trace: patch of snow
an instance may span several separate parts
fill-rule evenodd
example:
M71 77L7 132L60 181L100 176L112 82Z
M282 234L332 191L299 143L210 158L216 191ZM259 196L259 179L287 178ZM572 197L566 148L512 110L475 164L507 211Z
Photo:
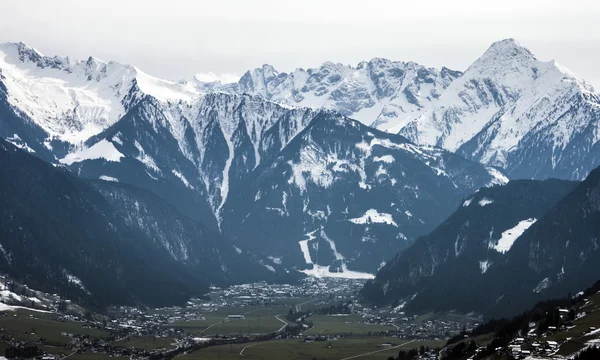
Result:
M331 272L328 266L322 266L313 264L313 268L308 270L301 270L304 274L315 277L320 278L334 278L357 279L373 279L376 277L372 274L348 270L345 264L342 264L342 272Z
M121 135L121 133L119 132L113 136L112 139L113 142L118 144L122 146L123 146L123 142L120 137Z
M10 143L17 147L30 153L35 153L35 151L24 142L22 140L17 134L14 134L13 137L7 137L5 140Z
M113 144L105 139L103 139L90 147L86 149L80 150L69 154L62 159L58 160L63 164L70 165L74 163L83 161L88 160L101 159L105 159L106 161L119 162L121 158L126 157L118 151Z
M226 201L229 191L229 173L235 154L235 148L232 140L223 129L224 138L225 138L228 149L228 155L222 174L222 180L220 192L221 197L217 212L220 212ZM218 216L219 226L220 227L221 218L222 217Z
M8 305L4 303L0 302L0 311L8 311L25 310L43 313L54 313L51 311L38 309L21 306Z
M338 252L336 246L335 242L328 237L324 230L321 230L321 237L326 241L327 241L334 255L336 260L343 260L345 259L343 255Z
M385 224L389 225L398 226L393 219L392 215L387 213L380 213L375 209L368 209L365 214L360 217L348 220L356 224L363 224L374 223Z
M195 189L194 188L184 176L183 174L176 170L172 169L172 173L182 181L185 186L191 189Z
M273 266L266 264L262 265L264 266L270 271L275 273L276 271Z
M489 186L498 185L504 185L508 183L509 182L509 178L507 177L500 171L495 168L491 167L487 167L486 169L488 172L492 177L492 179L489 185Z
M393 312L397 312L403 309L407 303L406 301L393 308Z
M315 230L311 232L304 235L308 237L308 239L303 240L299 241L299 244L305 260L306 264L313 264L310 253L308 245L308 242L313 240L316 239L316 235L315 237L314 234L317 230Z
M63 270L63 273L67 279L69 283L71 283L75 285L85 292L89 294L83 283L80 279L66 271L67 270Z
M8 290L3 286L3 290L1 291L0 292L0 296L2 300L12 300L21 301L23 300L21 296L15 293Z
M281 258L277 257L269 256L268 258L274 263L281 266L282 262Z
M99 179L104 181L119 182L118 178L116 178L104 175L101 175L99 178Z
M537 286L533 289L533 292L538 293L551 286L552 282L549 278L545 278L539 282Z
M147 154L139 142L136 140L134 144L139 153L136 159L146 166L149 169L156 173L161 173L161 171L154 160L151 156Z
M463 207L467 207L471 205L469 204L471 204L473 199L471 198L472 199L468 199L464 201L463 206Z
M492 264L492 263L487 260L483 261L479 261L480 269L482 274L485 274L489 268Z
M494 200L487 198L484 197L478 202L480 206L484 207L485 206L493 203L494 201Z
M195 337L192 340L195 342L208 342L212 340L211 338Z
M520 221L516 226L503 232L501 236L496 245L490 245L490 247L501 253L505 253L508 252L516 240L532 225L538 220L534 218L524 220Z
M394 162L395 160L393 156L391 155L384 155L380 157L374 157L373 160L375 162L382 162L387 163L389 164Z
M328 266L324 266L313 263L309 249L309 242L315 240L316 238L315 234L317 230L315 230L304 235L308 237L308 238L299 242L300 247L307 265L312 265L312 269L301 270L304 274L319 278L336 278L359 279L373 279L374 275L372 274L359 272L348 270L346 264L342 263L342 272L331 272ZM335 255L337 260L342 260L344 259L342 255L338 253L335 247L335 243L326 237L326 235L322 231L323 238L328 241L331 248Z

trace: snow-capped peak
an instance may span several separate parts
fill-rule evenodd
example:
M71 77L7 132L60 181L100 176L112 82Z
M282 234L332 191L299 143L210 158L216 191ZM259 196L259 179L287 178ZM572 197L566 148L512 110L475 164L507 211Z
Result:
M134 66L112 62L107 63L91 56L86 60L73 60L68 57L48 57L22 43L7 43L0 45L0 68L3 74L1 79L7 90L7 97L10 104L28 117L48 133L51 138L56 138L72 144L79 144L118 121L134 103L137 91L141 95L150 95L163 102L194 101L200 94L196 87L190 84L180 84L150 76Z
M481 57L471 66L474 67L478 67L492 63L496 66L501 65L507 65L507 62L537 60L530 50L523 46L511 37L510 39L506 39L493 43Z
M558 154L589 124L595 123L596 115L600 102L591 85L553 61L540 61L527 49L511 38L495 43L458 78L447 87L436 102L416 117L403 121L396 120L397 126L391 129L417 143L438 146L491 166L496 166L510 171L513 167L522 166L526 177L549 177L531 172L536 166L525 165L522 159L510 160L525 146L524 139L528 139L537 145L542 138L547 144L548 149L541 152L546 168L555 169L561 158L568 159ZM532 165L542 166L538 158ZM579 175L569 175L577 177L585 176L588 170ZM588 140L594 143L598 141L598 137Z
M374 124L381 128L387 128L389 119L395 119L405 114L419 112L437 99L446 87L462 73L445 69L441 71L411 62L393 61L381 58L374 58L352 66L328 61L323 63L319 67L306 69L298 68L291 73L279 72L272 66L267 64L245 73L237 83L223 85L211 83L194 82L199 91L222 91L230 93L246 93L257 95L280 104L292 106L331 109L358 120L366 124Z

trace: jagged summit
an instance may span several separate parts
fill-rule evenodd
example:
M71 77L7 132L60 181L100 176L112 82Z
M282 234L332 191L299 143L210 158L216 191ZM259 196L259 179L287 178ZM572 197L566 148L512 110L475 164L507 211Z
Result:
M148 95L166 104L187 104L192 113L205 94L212 92L255 95L280 105L332 110L381 130L400 134L419 144L441 147L490 166L501 167L519 177L540 178L551 176L581 179L596 163L593 156L587 157L597 140L599 97L591 85L554 61L540 61L525 47L513 39L505 39L495 43L463 73L443 67L439 70L411 62L393 61L377 57L351 66L327 61L315 68L299 68L291 72L280 72L268 63L247 72L236 82L227 84L200 76L176 83L151 76L133 66L89 58L85 61L74 61L68 58L48 57L22 43L0 45L0 66L3 84L8 88L9 102L54 136L70 143L77 144L114 122L127 111L128 97L139 98ZM533 160L533 153L526 149L543 142L545 158ZM577 149L576 140L585 138L583 154Z
M10 104L26 115L49 134L51 139L55 138L76 145L97 134L121 118L138 99L145 95L150 95L161 101L168 102L191 101L201 95L193 85L183 85L151 76L132 65L127 65L112 61L106 62L90 56L85 60L73 60L68 57L49 57L22 43L8 43L0 45L0 66L3 76L2 82L7 89L7 99Z
M514 39L510 38L495 42L491 45L475 64L476 64L480 61L497 61L526 60L537 60L534 54L528 49Z

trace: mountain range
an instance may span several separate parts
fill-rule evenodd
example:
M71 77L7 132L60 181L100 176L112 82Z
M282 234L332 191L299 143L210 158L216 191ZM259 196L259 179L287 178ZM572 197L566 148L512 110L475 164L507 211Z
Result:
M58 166L68 167L83 178L116 181L149 190L169 202L185 215L249 248L258 247L269 257L291 261L285 265L299 268L334 265L338 270L347 266L371 273L377 270L389 252L403 249L417 237L431 230L448 215L460 200L480 187L508 181L501 172L433 147L413 144L401 136L382 133L329 110L285 107L258 96L221 93L201 93L195 85L176 83L154 78L134 67L90 58L86 61L73 61L68 58L45 57L23 44L3 45L2 111L4 115L2 134L8 141ZM320 242L327 241L319 255L308 261L303 242L309 234L318 230L318 240L309 244L314 248ZM353 194L344 194L326 203L319 199L332 184L342 192L355 189ZM287 239L277 240L271 231L285 223L295 224ZM428 209L430 199L439 199L440 206ZM352 224L352 240L340 240L350 238L345 232L348 224ZM293 206L291 212L283 211L287 198ZM355 196L361 200L360 206L349 206ZM394 156L400 156L407 161L394 165ZM249 217L257 230L246 229ZM360 243L360 248L351 248L350 243ZM324 138L326 132L336 136Z
M58 56L48 57L22 43L0 44L0 136L13 145L3 144L6 157L53 174L83 190L68 196L90 205L96 210L68 206L64 210L92 214L82 224L94 221L104 234L79 244L81 254L94 254L95 247L106 245L141 259L157 259L156 268L171 268L164 278L178 277L181 297L200 293L211 283L232 283L256 280L278 281L298 277L294 270L317 276L371 277L380 268L379 276L369 286L377 295L383 278L397 276L397 285L409 281L420 292L427 276L406 278L394 269L408 253L422 260L420 273L426 265L449 266L418 252L423 241L439 244L438 255L448 251L447 232L468 239L492 226L502 231L534 231L547 211L574 185L568 181L540 181L551 177L582 181L600 162L597 152L600 99L590 85L554 62L542 62L513 39L496 42L464 72L429 68L413 63L374 59L354 67L326 62L320 68L280 73L269 65L247 72L236 84L204 83L195 78L177 82L152 77L134 66L90 58L83 61ZM98 293L93 275L83 270L87 261L97 265L96 254L68 258L69 268L60 263L39 266L51 268L48 285L57 291L74 288L62 270L81 281L90 293ZM463 204L489 192L496 196L507 188L526 195L504 205L510 216L490 221L476 218L497 207L482 205L483 213ZM484 257L481 249L506 246L497 232L483 245L473 247L479 272L494 274L521 240L509 249ZM443 229L455 217L481 224L473 233L460 232L455 224ZM382 301L397 303L408 296L399 286L386 289ZM18 236L10 226L14 239L2 245L8 253L22 254ZM142 301L149 293L133 289L115 301ZM119 264L105 277L125 289L132 280L119 278ZM16 193L26 196L18 180L5 175ZM62 224L35 216L38 227ZM42 175L26 186L43 189ZM471 272L472 258L467 261L448 260L447 264L463 263ZM48 246L62 247L58 238L47 238ZM44 278L40 269L33 277L40 284ZM130 248L131 238L141 238ZM401 254L386 265L397 251ZM40 234L29 239L35 244ZM222 269L209 276L211 269Z
M353 67L327 62L318 68L282 73L267 65L244 74L238 83L232 84L184 82L205 90L255 94L276 102L294 106L307 106L334 110L383 131L400 134L417 144L440 147L489 166L499 167L511 178L539 179L556 178L581 180L600 163L598 150L600 110L600 97L590 84L554 61L540 61L526 48L513 39L506 39L495 43L464 72L429 68L410 62L395 62L384 59L373 59Z

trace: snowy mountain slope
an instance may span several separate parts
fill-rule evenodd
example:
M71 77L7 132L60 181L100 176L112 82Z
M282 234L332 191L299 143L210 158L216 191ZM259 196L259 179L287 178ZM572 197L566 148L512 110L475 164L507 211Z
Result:
M47 132L50 138L78 145L113 124L127 112L136 102L136 98L142 94L150 95L165 101L190 101L199 95L194 88L155 78L144 73L135 67L114 62L105 63L98 59L91 57L84 61L74 61L68 58L54 57L47 57L22 43L7 43L0 46L0 67L2 71L2 82L7 88L9 104L18 109L36 124Z
M84 77L86 63L59 58L47 58L21 44L10 44L3 47L10 56L4 56L3 73L8 74L0 82L4 89L5 100L0 108L7 120L0 135L58 166L66 166L84 178L123 183L149 190L169 202L189 218L203 222L211 229L238 236L242 212L230 204L252 205L239 199L240 194L257 194L254 178L273 166L288 175L287 165L278 163L282 154L295 161L292 165L294 190L288 193L290 200L315 204L314 210L303 206L297 217L308 220L321 217L323 199L329 196L325 187L315 192L310 182L331 182L330 177L320 178L319 169L327 168L329 161L339 161L335 173L347 173L340 191L360 192L361 207L343 220L349 227L328 227L320 238L346 236L336 232L354 228L352 237L356 240L360 231L366 232L358 241L365 250L354 254L358 267L374 272L390 252L399 249L397 239L402 245L437 225L463 196L493 181L507 181L501 173L431 147L416 146L400 136L386 135L346 119L333 112L280 105L256 95L223 93L202 93L198 82L174 83L153 78L130 66L93 60L95 67ZM365 92L364 103L371 103L370 98L411 99L410 109L419 111L418 101L432 101L436 97L416 95L417 88L432 95L438 87L446 87L459 74L445 70L438 72L409 63L394 63L377 59L353 69L331 64L310 72L305 85L317 92L320 80L329 79L336 88L329 99L339 105L362 88L373 90ZM318 145L289 146L312 124L325 117L334 120L326 125L312 126L310 133L322 140ZM48 110L38 113L26 99L48 96ZM94 108L99 117L67 117L85 106ZM247 87L268 88L262 75L256 73L255 80L245 82ZM72 101L59 101L52 97L49 90L72 94ZM297 243L317 228L306 227L295 234ZM440 205L432 216L425 207L426 198ZM370 244L386 237L377 248L377 256L369 258ZM357 77L353 82L337 79L336 72ZM99 99L91 106L79 98L92 95ZM262 239L250 237L247 241L276 241L270 233ZM279 182L282 174L275 172L266 181ZM329 146L339 146L349 153L331 152ZM320 132L335 134L330 145ZM38 80L47 85L40 90L33 86ZM415 173L405 172L405 167L420 169ZM261 218L263 209L257 209L255 215ZM305 177L306 170L312 174L309 182ZM338 252L348 257L349 249ZM315 264L327 264L316 257ZM299 250L291 258L302 256ZM342 205L351 200L341 198ZM439 196L440 188L448 188ZM416 201L422 209L411 205Z
M234 187L262 161L268 161L311 121L316 112L308 109L287 109L258 97L218 94L203 95L193 106L182 103L163 103L150 96L144 97L119 121L87 142L88 151L99 146L110 150L98 160L96 155L82 158L70 165L82 176L88 178L113 177L123 182L149 189L175 204L187 214L195 214L206 223L211 224L215 221L209 218L219 217L220 210L229 193L229 189ZM77 156L71 154L60 161L70 161Z
M372 273L394 252L406 248L417 236L428 232L453 211L463 197L482 186L506 181L496 177L496 172L488 170L478 164L437 148L417 146L400 136L380 132L337 114L323 113L313 120L310 125L284 148L273 163L260 165L225 203L222 226L224 233L238 243L281 259L283 263L302 268L330 267L332 271L349 269Z
M449 86L434 106L407 124L392 128L417 143L440 146L486 164L506 169L510 177L517 178L542 178L553 177L581 179L597 165L597 154L592 162L587 158L594 152L591 148L598 142L598 125L600 117L600 98L591 85L553 61L541 62L528 50L512 39L496 42L458 79Z
M66 165L74 169L82 176L92 178L108 177L149 189L170 200L186 213L210 223L226 199L231 182L235 182L256 167L263 157L268 158L288 143L313 118L315 111L307 109L288 109L258 98L220 94L201 94L194 86L176 83L151 77L133 66L112 62L106 63L91 57L86 61L74 61L68 58L46 57L26 45L9 43L0 46L0 96L3 121L0 125L0 135L17 146L29 150L45 160ZM168 184L176 189L172 195L164 187ZM203 203L207 203L212 215L207 215Z
M279 73L269 65L247 72L236 84L202 83L196 80L184 84L196 86L196 89L255 94L276 102L296 106L306 106L334 110L385 131L399 133L418 144L442 147L487 165L504 168L510 177L543 179L551 177L582 180L600 161L598 151L600 108L600 98L591 85L554 61L544 62L539 60L527 49L511 38L495 43L463 73L446 69L436 70L413 63L394 62L378 58L352 67L326 62L320 68L306 70L300 69L290 73Z
M290 73L280 73L269 65L249 71L237 83L221 85L219 82L205 83L194 80L183 84L191 84L201 91L211 90L258 95L264 98L275 102L298 107L310 107L334 110L344 115L358 120L368 125L372 124L381 129L385 129L391 119L397 119L412 113L418 113L424 108L428 108L454 79L460 76L460 72L447 69L438 70L422 66L413 62L395 62L385 59L376 58L366 62L361 62L355 67L325 62L318 68L305 70L300 68Z

